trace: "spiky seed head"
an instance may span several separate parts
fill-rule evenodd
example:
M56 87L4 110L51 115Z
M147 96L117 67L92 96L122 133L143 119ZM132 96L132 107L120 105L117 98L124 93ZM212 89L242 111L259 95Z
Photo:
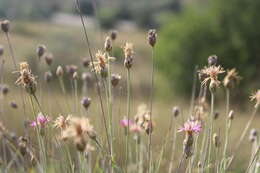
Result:
M53 55L50 53L49 53L45 55L45 60L46 64L50 66L52 64L53 60Z
M4 53L4 48L1 44L0 47L0 58Z
M89 58L84 58L82 61L83 66L86 68L88 68L90 64L90 62Z
M228 115L228 118L231 120L235 119L234 118L234 112L235 111L231 110Z
M173 116L176 117L180 114L180 111L178 106L174 106L172 110Z
M62 66L58 66L56 71L56 75L59 77L63 76L64 72Z
M111 77L111 83L113 87L116 87L121 79L121 76L118 74L112 74Z
M10 105L13 109L17 109L18 107L18 106L15 101L11 101L10 104Z
M218 62L218 57L216 55L212 55L208 57L208 65L210 66L214 66L212 65L216 66Z
M106 39L104 45L104 49L108 52L110 52L112 49L112 42L110 38L111 37L106 37Z
M38 56L38 58L41 58L44 54L46 50L46 46L42 44L41 44L37 46L36 52Z
M157 33L155 29L150 29L148 32L148 36L147 40L148 38L148 42L153 48L155 46L157 38Z
M81 101L82 106L86 109L88 109L91 103L91 98L87 97L83 97Z
M3 32L8 33L10 29L10 24L9 20L5 20L1 22L1 28Z
M114 41L116 40L118 32L116 30L112 30L110 36L111 40Z
M51 72L49 71L47 73L46 71L44 75L44 79L48 84L50 82L53 76Z

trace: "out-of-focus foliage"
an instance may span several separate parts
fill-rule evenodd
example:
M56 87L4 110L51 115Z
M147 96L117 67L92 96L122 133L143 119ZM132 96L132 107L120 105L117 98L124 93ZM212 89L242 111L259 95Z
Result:
M220 64L226 68L237 68L242 77L244 76L239 88L239 94L244 93L248 94L249 90L251 91L251 87L260 85L259 77L260 73L260 23L258 19L260 14L260 1L256 0L245 1L243 0L230 0L228 1L220 0L215 2L205 9L201 8L185 8L180 15L169 18L162 29L159 36L158 53L158 61L160 69L170 81L173 87L180 93L185 94L189 94L191 90L193 74L195 65L199 65L201 67L207 64L207 56L214 54L218 55Z

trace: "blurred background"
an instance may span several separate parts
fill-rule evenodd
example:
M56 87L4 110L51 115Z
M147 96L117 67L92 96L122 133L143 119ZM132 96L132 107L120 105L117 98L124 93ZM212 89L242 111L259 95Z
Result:
M113 69L113 73L119 73L122 77L121 85L115 93L118 99L117 106L124 109L118 108L118 115L123 116L125 105L121 102L126 94L126 73L123 66L123 53L121 47L127 41L133 43L135 52L132 78L133 102L132 115L136 113L137 106L141 103L148 103L150 88L151 60L151 48L147 42L147 30L153 28L157 29L158 36L155 51L156 59L155 94L155 114L158 121L157 126L164 125L167 121L173 105L179 105L182 109L184 116L188 116L188 107L191 96L195 70L207 65L207 58L211 55L218 55L219 63L226 69L236 68L243 79L238 86L231 92L232 102L232 109L237 110L236 114L242 118L234 123L235 129L240 129L243 122L247 121L247 116L252 109L252 103L249 104L249 95L260 86L260 0L152 0L80 0L81 10L84 14L84 18L92 49L95 54L98 49L103 49L104 39L113 30L118 31L117 38L113 46L113 54L117 59ZM55 116L66 111L63 107L59 96L61 92L58 81L54 80L47 86L44 82L44 72L51 71L55 75L58 64L64 66L72 64L79 66L79 74L90 70L83 67L82 60L89 57L87 46L85 42L80 19L74 0L0 0L0 19L7 19L11 21L10 37L15 50L15 57L20 61L27 60L31 66L33 73L37 75L41 85L38 93L42 102L47 105ZM15 80L14 74L9 71L14 71L10 57L6 40L4 34L0 31L0 44L5 47L5 82L10 86L10 90L17 90L16 86L12 84ZM39 44L45 44L49 53L53 55L53 63L49 66L37 57L36 49ZM216 109L221 112L223 110L225 94L224 89L220 88L216 100L217 104ZM93 106L89 109L99 109L96 93L88 93L93 99ZM235 141L241 132L235 130L231 140ZM69 77L65 77L67 90L71 90ZM4 119L11 122L18 117L14 115ZM163 133L155 131L158 141ZM246 165L240 157L241 163L236 170ZM15 110L7 110L8 115L15 114ZM259 128L259 117L253 126ZM10 95L5 104L14 99ZM196 81L196 89L199 90L199 81ZM48 90L48 94L44 94L43 90ZM51 108L53 102L56 107ZM16 102L21 106L21 101ZM91 84L88 88L94 88ZM249 147L243 149L249 151ZM222 127L224 123L222 118Z

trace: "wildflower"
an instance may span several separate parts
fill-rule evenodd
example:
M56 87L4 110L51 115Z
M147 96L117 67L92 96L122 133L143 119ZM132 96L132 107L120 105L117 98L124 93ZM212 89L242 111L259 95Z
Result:
M89 107L91 103L91 98L87 97L83 97L83 99L81 101L82 106L87 110Z
M111 31L110 37L112 41L115 41L117 37L118 32L116 30L112 30L114 31Z
M3 32L8 33L10 29L10 24L9 20L5 20L1 22L1 28Z
M232 69L227 71L227 75L225 77L223 81L223 83L225 87L231 89L229 88L234 88L236 84L238 84L241 79L242 79L238 74L238 73L235 68Z
M2 45L0 45L0 58L4 53L4 49Z
M44 79L48 84L50 82L53 76L51 72L49 71L47 73L46 71L44 75Z
M66 68L67 73L72 77L73 77L73 75L78 69L78 67L74 65L67 65Z
M148 40L148 42L153 48L155 46L157 37L157 34L155 29L150 29L148 32L148 38L147 36Z
M140 133L142 130L140 126L135 123L132 123L130 126L130 131L134 133Z
M208 65L211 66L216 66L217 65L218 57L216 55L212 55L208 57Z
M56 74L58 77L63 76L64 72L62 66L58 66L56 72Z
M50 53L49 53L45 55L45 60L46 64L50 66L52 64L53 60L53 55Z
M199 71L199 75L200 73L202 77L203 75L203 78L202 85L206 85L208 82L209 80L210 82L210 89L213 93L217 87L218 88L221 82L218 79L218 75L225 72L221 66L209 66L211 67L206 67L203 69Z
M172 110L173 116L176 117L180 114L180 112L179 107L175 106L174 106Z
M25 88L26 91L30 94L34 94L36 90L36 83L37 85L35 78L36 77L32 74L30 68L29 70L29 66L27 62L23 62L21 63L20 64L20 72L19 70L20 75L16 82L14 82L18 85L20 85Z
M106 38L105 42L104 47L107 52L110 52L112 49L112 42L110 38L111 37L106 37Z
M67 117L60 115L59 115L54 122L54 126L55 128L59 128L63 130L67 128L69 124L71 119L71 115L68 115Z
M257 108L259 106L260 102L260 89L258 89L255 93L250 96L251 101L256 100L255 108Z
M42 44L41 44L37 46L36 52L38 56L39 59L43 56L46 50L46 46Z
M120 126L125 127L123 128L129 127L134 123L130 120L129 120L125 117L121 120L120 121Z
M37 115L36 121L32 121L30 125L32 126L30 127L36 127L37 125L42 128L44 128L46 124L50 121L48 117L43 115L41 112Z
M133 52L134 54L133 49L133 45L134 44L130 43L127 42L123 48L125 57L124 64L125 67L129 69L132 67L133 63Z
M90 62L89 58L84 58L82 61L82 63L85 68L89 67L90 63Z
M143 130L148 134L152 133L154 126L154 124L152 120L151 119L151 112L148 110L146 105L141 105L138 107L138 111L135 117L135 123L141 127L142 129Z
M15 109L19 108L17 107L19 106L15 103L17 102L11 101L10 104L11 107Z
M113 87L116 87L121 79L121 76L118 74L112 74L111 77L111 83Z

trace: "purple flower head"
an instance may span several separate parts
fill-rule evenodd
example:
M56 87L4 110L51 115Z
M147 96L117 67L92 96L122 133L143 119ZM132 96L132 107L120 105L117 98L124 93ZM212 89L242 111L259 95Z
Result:
M201 123L200 123L197 121L187 121L187 123L186 121L182 127L178 129L178 132L183 132L183 131L189 134L198 133L202 130L202 128Z
M131 120L127 120L127 118L123 118L125 119L120 120L120 125L123 127L131 126L133 123Z
M32 122L31 121L31 125L30 123L31 127L36 127L37 125L37 124L41 127L45 127L46 124L50 121L48 117L43 115L42 113L39 113L37 117L37 120Z

